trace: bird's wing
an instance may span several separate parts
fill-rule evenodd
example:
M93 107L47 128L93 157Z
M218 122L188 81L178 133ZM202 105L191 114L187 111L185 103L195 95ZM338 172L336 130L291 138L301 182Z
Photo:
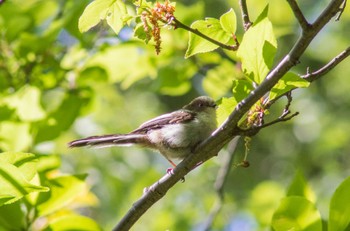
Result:
M160 129L166 125L173 124L185 123L190 121L194 119L195 117L195 113L185 110L181 110L162 115L148 121L147 121L140 125L140 127L131 132L132 134L139 133L146 133L150 130Z

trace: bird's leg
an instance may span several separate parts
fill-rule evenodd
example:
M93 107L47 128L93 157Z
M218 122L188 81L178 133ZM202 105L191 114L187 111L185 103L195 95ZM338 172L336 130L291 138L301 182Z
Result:
M167 158L166 158L168 161L173 167L174 168L169 168L166 170L167 174L172 175L174 174L173 170L175 170L173 169L177 167L177 166L174 162ZM183 176L181 179L182 184L184 181L185 183L185 179Z

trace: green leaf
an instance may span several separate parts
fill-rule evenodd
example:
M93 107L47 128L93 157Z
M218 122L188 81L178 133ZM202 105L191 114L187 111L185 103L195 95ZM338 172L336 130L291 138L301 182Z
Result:
M298 88L305 88L309 86L310 84L309 82L301 78L301 77L294 73L290 72L289 72L285 74L271 90L270 94L269 95L269 99L272 100L280 96L293 89Z
M268 7L266 7L263 12L258 18L257 22L255 22L251 28L244 34L242 41L237 52L237 56L241 59L243 72L248 78L258 84L262 82L270 70L272 66L277 47L277 42L275 37L273 31L272 25L267 16Z
M37 201L38 207L37 205L38 212L40 216L44 216L52 213L64 207L74 200L77 197L87 190L87 186L85 182L86 175L72 175L70 176L64 176L52 179L45 183L50 189L50 193L40 194Z
M280 204L278 208L275 212L272 219L272 226L275 231L284 231L288 230L299 231L318 231L322 230L322 222L319 211L318 211L313 203L303 197L295 196L291 196L282 199Z
M44 229L44 231L50 231L69 230L76 230L93 231L102 230L96 222L90 218L83 216L72 214L68 215L66 215L53 220L50 222L49 226Z
M115 33L119 33L120 30L124 24L123 18L126 11L126 7L122 0L95 0L86 7L83 13L79 19L78 27L81 32L85 32L98 24L102 20L106 19L108 24L111 26Z
M89 102L91 95L91 91L88 89L81 89L74 92L67 92L62 102L58 108L47 116L47 119L39 122L33 125L37 131L36 133L35 142L37 143L48 140L51 140L57 137L64 131L68 129L73 123L78 116L82 107Z
M56 155L40 155L42 156L38 156L37 171L40 173L48 171L55 169L57 169L61 164L61 160L60 156Z
M37 185L32 184L26 180L22 173L20 169L13 165L0 160L0 201L4 204L9 204L14 202L20 199L24 196L30 193L35 192L45 192L49 191L49 188ZM14 197L11 200L10 197Z
M306 182L304 177L300 171L297 171L295 176L287 191L287 196L299 196L304 197L310 201L313 202L315 202L316 198L315 194L308 184Z
M126 6L124 2L120 0L118 0L113 3L113 4L109 9L109 11L106 19L108 24L113 30L116 34L118 34L122 28L130 18L127 14L127 10Z
M14 94L12 94L2 100L3 102L4 103L15 109L18 116L22 121L35 121L43 119L46 115L45 111L42 108L41 103L40 105L41 94L40 90L36 87L26 85Z
M219 20L214 18L207 18L204 20L199 20L194 22L190 27L199 31L205 35L215 40L225 44L230 40L231 35L224 30L221 25ZM187 58L195 54L208 52L216 49L219 46L189 31L189 44L185 56Z
M122 88L125 89L129 87L134 83L139 80L143 78L148 77L154 78L157 74L157 69L155 65L144 50L142 48L143 44L139 43L131 44L125 44L122 46L114 46L104 50L98 53L88 62L87 67L98 66L106 70L108 77L108 79L111 83L120 82L122 83ZM120 58L116 62L116 57L129 57L127 58Z
M222 124L224 122L234 109L236 107L237 103L236 99L233 97L228 98L224 97L218 102L218 107L216 112L217 116L217 121L218 125Z
M0 123L0 148L3 150L22 151L28 149L32 142L32 136L30 132L30 127L28 123L20 123L4 121Z
M237 22L236 15L233 9L231 8L227 13L223 14L220 18L220 23L222 28L228 33L232 35L234 35L236 31L236 26Z
M21 172L25 178L25 179L29 181L32 180L37 171L36 170L37 163L38 161L37 157L33 154L29 153L13 152L5 152L0 154L0 161L8 163L13 165L17 167Z
M249 95L249 94L254 88L252 84L252 83L247 80L242 79L240 80L234 80L233 83L233 96L236 100L237 103L241 101Z
M222 97L226 95L232 88L232 80L237 77L239 76L239 74L236 68L232 68L232 63L226 60L220 60L220 65L216 66L215 68L211 68L207 73L205 78L203 80L203 87L204 89L212 98L217 99Z
M6 230L26 230L24 211L22 211L21 207L21 203L14 203L6 205L0 206L0 231L2 227Z
M191 89L191 84L189 80L195 73L195 68L191 64L187 62L179 61L178 65L170 66L165 66L159 69L158 74L158 83L159 87L158 91L163 94L170 95L183 95Z
M330 204L329 216L328 229L330 231L339 231L348 230L347 227L349 227L350 223L350 208L349 204L350 186L350 177L349 177L345 180L344 180L336 190L332 197Z

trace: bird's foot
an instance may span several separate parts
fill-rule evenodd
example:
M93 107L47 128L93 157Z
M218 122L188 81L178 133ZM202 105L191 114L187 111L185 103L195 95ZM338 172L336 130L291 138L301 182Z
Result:
M173 168L169 168L166 170L167 174L172 175L174 175L174 169ZM182 177L180 181L183 183L185 182L185 177Z

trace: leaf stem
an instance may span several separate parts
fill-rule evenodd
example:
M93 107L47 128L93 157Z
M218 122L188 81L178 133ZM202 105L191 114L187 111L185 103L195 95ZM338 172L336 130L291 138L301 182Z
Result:
M224 44L214 39L213 39L206 35L200 32L199 30L195 29L192 28L184 24L178 20L174 17L173 19L173 23L175 28L181 28L193 33L214 44L217 45L222 48L225 49L233 51L236 51L238 48L238 44L237 41L235 45L230 45Z

